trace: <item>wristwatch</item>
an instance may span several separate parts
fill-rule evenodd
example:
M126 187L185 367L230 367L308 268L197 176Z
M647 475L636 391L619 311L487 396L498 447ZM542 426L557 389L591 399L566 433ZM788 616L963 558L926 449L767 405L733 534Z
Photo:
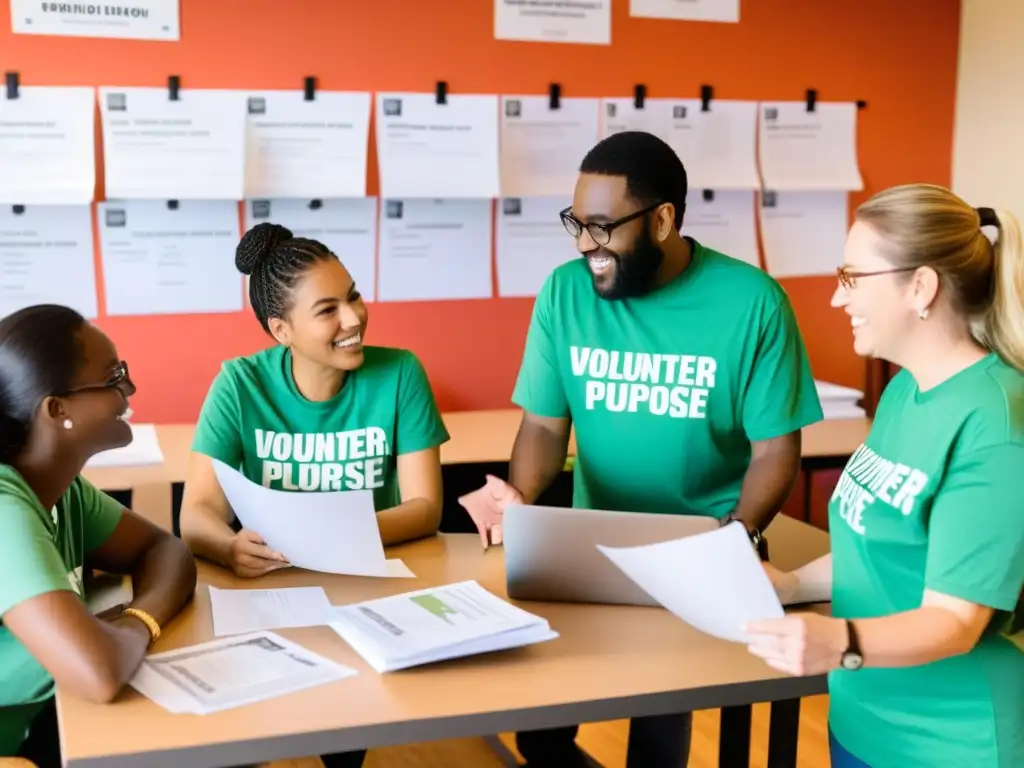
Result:
M767 539L757 527L750 526L739 518L732 511L722 519L721 524L723 526L731 522L737 522L744 526L753 546L762 561L768 561L769 559Z
M860 669L863 664L863 657L860 648L859 640L853 622L847 618L846 623L848 634L848 641L847 648L842 654L840 663L842 668L848 670L852 671Z

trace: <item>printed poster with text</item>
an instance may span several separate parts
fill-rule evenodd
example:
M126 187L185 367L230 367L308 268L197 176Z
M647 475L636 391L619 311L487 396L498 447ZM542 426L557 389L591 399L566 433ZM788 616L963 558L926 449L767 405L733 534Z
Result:
M179 0L129 0L119 3L81 2L40 2L36 0L11 0L11 17L13 33L81 37L160 40L165 41L180 41L180 23Z

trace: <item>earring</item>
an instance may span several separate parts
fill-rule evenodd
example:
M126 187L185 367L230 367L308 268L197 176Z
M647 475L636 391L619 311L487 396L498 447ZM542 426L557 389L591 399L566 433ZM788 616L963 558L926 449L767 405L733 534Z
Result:
M926 307L918 310L918 317L922 320L926 320L928 316L929 311Z
M73 422L69 419L65 419L63 422L63 427L67 430L71 430L73 427Z

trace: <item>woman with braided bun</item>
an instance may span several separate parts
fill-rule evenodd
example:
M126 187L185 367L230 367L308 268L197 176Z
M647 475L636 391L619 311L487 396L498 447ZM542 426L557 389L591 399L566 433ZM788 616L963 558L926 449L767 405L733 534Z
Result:
M296 237L284 226L263 222L245 233L236 251L236 267L249 277L249 299L260 325L278 344L255 354L226 361L212 384L200 414L190 457L181 514L181 533L196 555L232 569L240 577L256 577L289 565L281 555L267 547L258 531L236 530L235 517L216 478L213 459L239 470L250 480L272 489L294 492L372 490L383 544L389 545L435 534L441 519L442 491L439 447L449 439L422 364L410 350L364 345L369 313L356 284L338 257L318 241ZM362 752L322 757L328 768L362 765Z
M883 191L860 206L850 230L833 304L849 314L857 353L891 361L901 368L885 389L866 441L849 460L829 503L831 554L788 574L771 574L782 597L791 602L832 600L832 616L800 612L749 626L750 650L784 673L829 675L831 764L835 768L1018 768L1024 765L1024 299L1024 255L1019 224L1010 213L972 207L945 188L917 183Z

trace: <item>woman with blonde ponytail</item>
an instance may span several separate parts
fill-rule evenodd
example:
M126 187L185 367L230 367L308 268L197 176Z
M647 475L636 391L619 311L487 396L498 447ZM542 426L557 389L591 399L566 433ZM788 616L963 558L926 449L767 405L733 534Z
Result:
M849 314L857 353L891 361L901 368L883 393L869 436L849 460L829 503L831 554L791 573L770 572L782 599L788 602L832 600L832 617L805 612L750 625L750 651L778 669L795 674L829 674L832 767L1008 768L1024 766L1024 281L1024 252L1018 220L1009 212L973 207L945 188L916 183L885 190L860 206L850 230L833 305Z

